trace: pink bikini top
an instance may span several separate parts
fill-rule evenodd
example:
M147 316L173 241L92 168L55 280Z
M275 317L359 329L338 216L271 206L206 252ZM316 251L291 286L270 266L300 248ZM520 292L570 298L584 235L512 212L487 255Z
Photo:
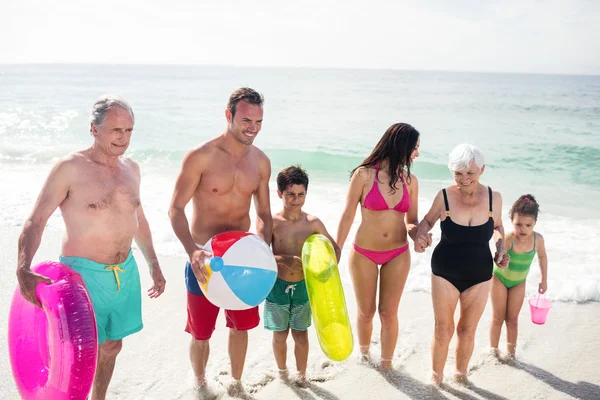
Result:
M390 210L394 210L400 212L407 212L410 207L410 196L405 182L402 179L403 187L403 196L400 202L394 208L389 208L378 187L378 181L379 163L375 164L376 172L375 178L372 186L369 192L366 196L363 202L363 207L367 209L375 211Z

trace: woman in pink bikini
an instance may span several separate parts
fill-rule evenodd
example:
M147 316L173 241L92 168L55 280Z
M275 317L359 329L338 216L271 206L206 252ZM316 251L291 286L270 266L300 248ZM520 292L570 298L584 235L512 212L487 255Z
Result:
M336 240L341 249L347 238L355 217L357 206L361 204L362 220L357 230L349 257L349 266L358 308L357 327L361 356L368 360L373 325L372 320L377 309L381 322L381 368L391 368L398 334L398 307L410 267L410 253L408 249L408 236L416 240L418 221L418 179L409 172L413 161L419 154L419 132L409 124L398 123L390 126L372 152L353 172L344 210L338 228ZM379 304L375 304L379 274ZM429 236L421 239L426 242L431 240Z

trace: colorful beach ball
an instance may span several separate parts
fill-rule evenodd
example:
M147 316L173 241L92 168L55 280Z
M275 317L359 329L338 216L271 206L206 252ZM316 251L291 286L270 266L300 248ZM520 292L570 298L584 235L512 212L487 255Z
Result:
M205 266L209 273L206 285L198 282L203 293L210 302L221 308L229 310L243 310L259 305L268 295L274 286L277 276L277 265L272 251L265 241L256 235L246 232L232 231L215 235L204 245L205 249L213 254L212 258L205 260Z

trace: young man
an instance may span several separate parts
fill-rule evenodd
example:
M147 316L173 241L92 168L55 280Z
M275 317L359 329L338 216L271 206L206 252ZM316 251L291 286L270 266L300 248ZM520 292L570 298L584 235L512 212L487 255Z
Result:
M209 340L215 328L219 308L208 301L201 291L198 282L206 282L207 272L204 265L204 258L211 255L200 247L218 233L235 230L248 231L251 223L249 212L251 201L254 197L257 216L256 233L269 244L271 240L272 228L268 184L271 171L269 158L252 143L262 127L263 116L263 96L249 88L240 88L231 94L225 113L228 128L222 134L191 151L185 157L181 171L176 183L169 212L171 223L175 233L187 252L190 261L186 264L187 305L188 315L186 331L191 334L190 357L198 385L203 388L207 385L205 374L209 353ZM229 353L233 383L228 389L230 393L237 393L243 390L241 382L248 342L248 331L259 324L258 306L250 309L238 311L226 310L227 327L229 328ZM185 214L185 208L191 199L193 203L191 225Z
M131 250L131 242L135 239L147 262L154 285L148 292L152 299L164 293L166 283L153 247L151 232L142 208L140 196L140 168L134 161L123 156L129 145L134 125L134 114L128 103L114 96L103 96L93 106L90 129L94 141L91 147L71 154L57 162L47 178L32 212L25 224L19 240L17 275L22 295L33 304L40 306L35 292L39 282L51 283L49 279L33 272L30 268L32 260L39 247L47 220L58 207L61 211L66 229L59 261L81 275L92 301L96 319L99 345L97 367L91 396L92 400L104 400L114 370L116 358L122 347L122 339L142 329L142 304L139 271Z
M273 331L273 349L277 365L282 379L287 379L288 375L286 364L287 346L286 342L290 329L295 343L295 353L298 376L297 382L302 386L307 386L306 370L309 347L307 330L311 323L311 311L302 266L301 254L303 245L307 238L313 234L319 233L328 237L334 247L338 261L340 256L340 249L319 219L302 211L306 196L309 181L307 173L298 166L292 166L282 170L277 177L278 196L283 200L283 210L273 215L273 227L272 246L278 265L278 278L272 291L266 299L264 309L264 325L266 329Z

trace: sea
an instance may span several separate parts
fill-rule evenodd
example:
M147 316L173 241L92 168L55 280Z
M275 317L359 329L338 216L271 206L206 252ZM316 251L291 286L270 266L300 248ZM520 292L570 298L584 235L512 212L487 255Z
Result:
M281 168L298 164L308 171L311 180L304 210L321 218L334 237L343 207L351 171L367 156L390 124L407 121L421 133L420 155L411 170L420 178L419 216L426 214L438 190L454 183L447 166L448 154L455 145L466 142L478 146L485 155L486 169L480 181L502 193L505 229L511 228L507 210L521 194L532 193L542 208L536 228L545 238L548 256L548 298L561 302L600 301L600 76L548 75L419 71L152 65L76 65L0 65L0 226L20 228L31 211L41 187L54 162L66 154L90 147L89 119L93 102L104 93L120 95L130 102L135 113L135 127L128 155L140 164L142 172L142 202L153 233L155 249L160 256L186 257L171 228L167 213L176 177L186 152L225 131L225 108L230 93L240 86L251 86L265 96L263 127L254 143L272 160L271 205L273 213L282 207L276 193L275 177ZM429 291L431 249L423 254L414 254L406 291ZM343 281L350 282L346 257L361 216L359 211L340 261ZM526 286L529 297L535 295L541 273L535 260ZM64 226L58 209L48 222L48 229L58 235ZM435 245L440 235L438 225L432 229Z

